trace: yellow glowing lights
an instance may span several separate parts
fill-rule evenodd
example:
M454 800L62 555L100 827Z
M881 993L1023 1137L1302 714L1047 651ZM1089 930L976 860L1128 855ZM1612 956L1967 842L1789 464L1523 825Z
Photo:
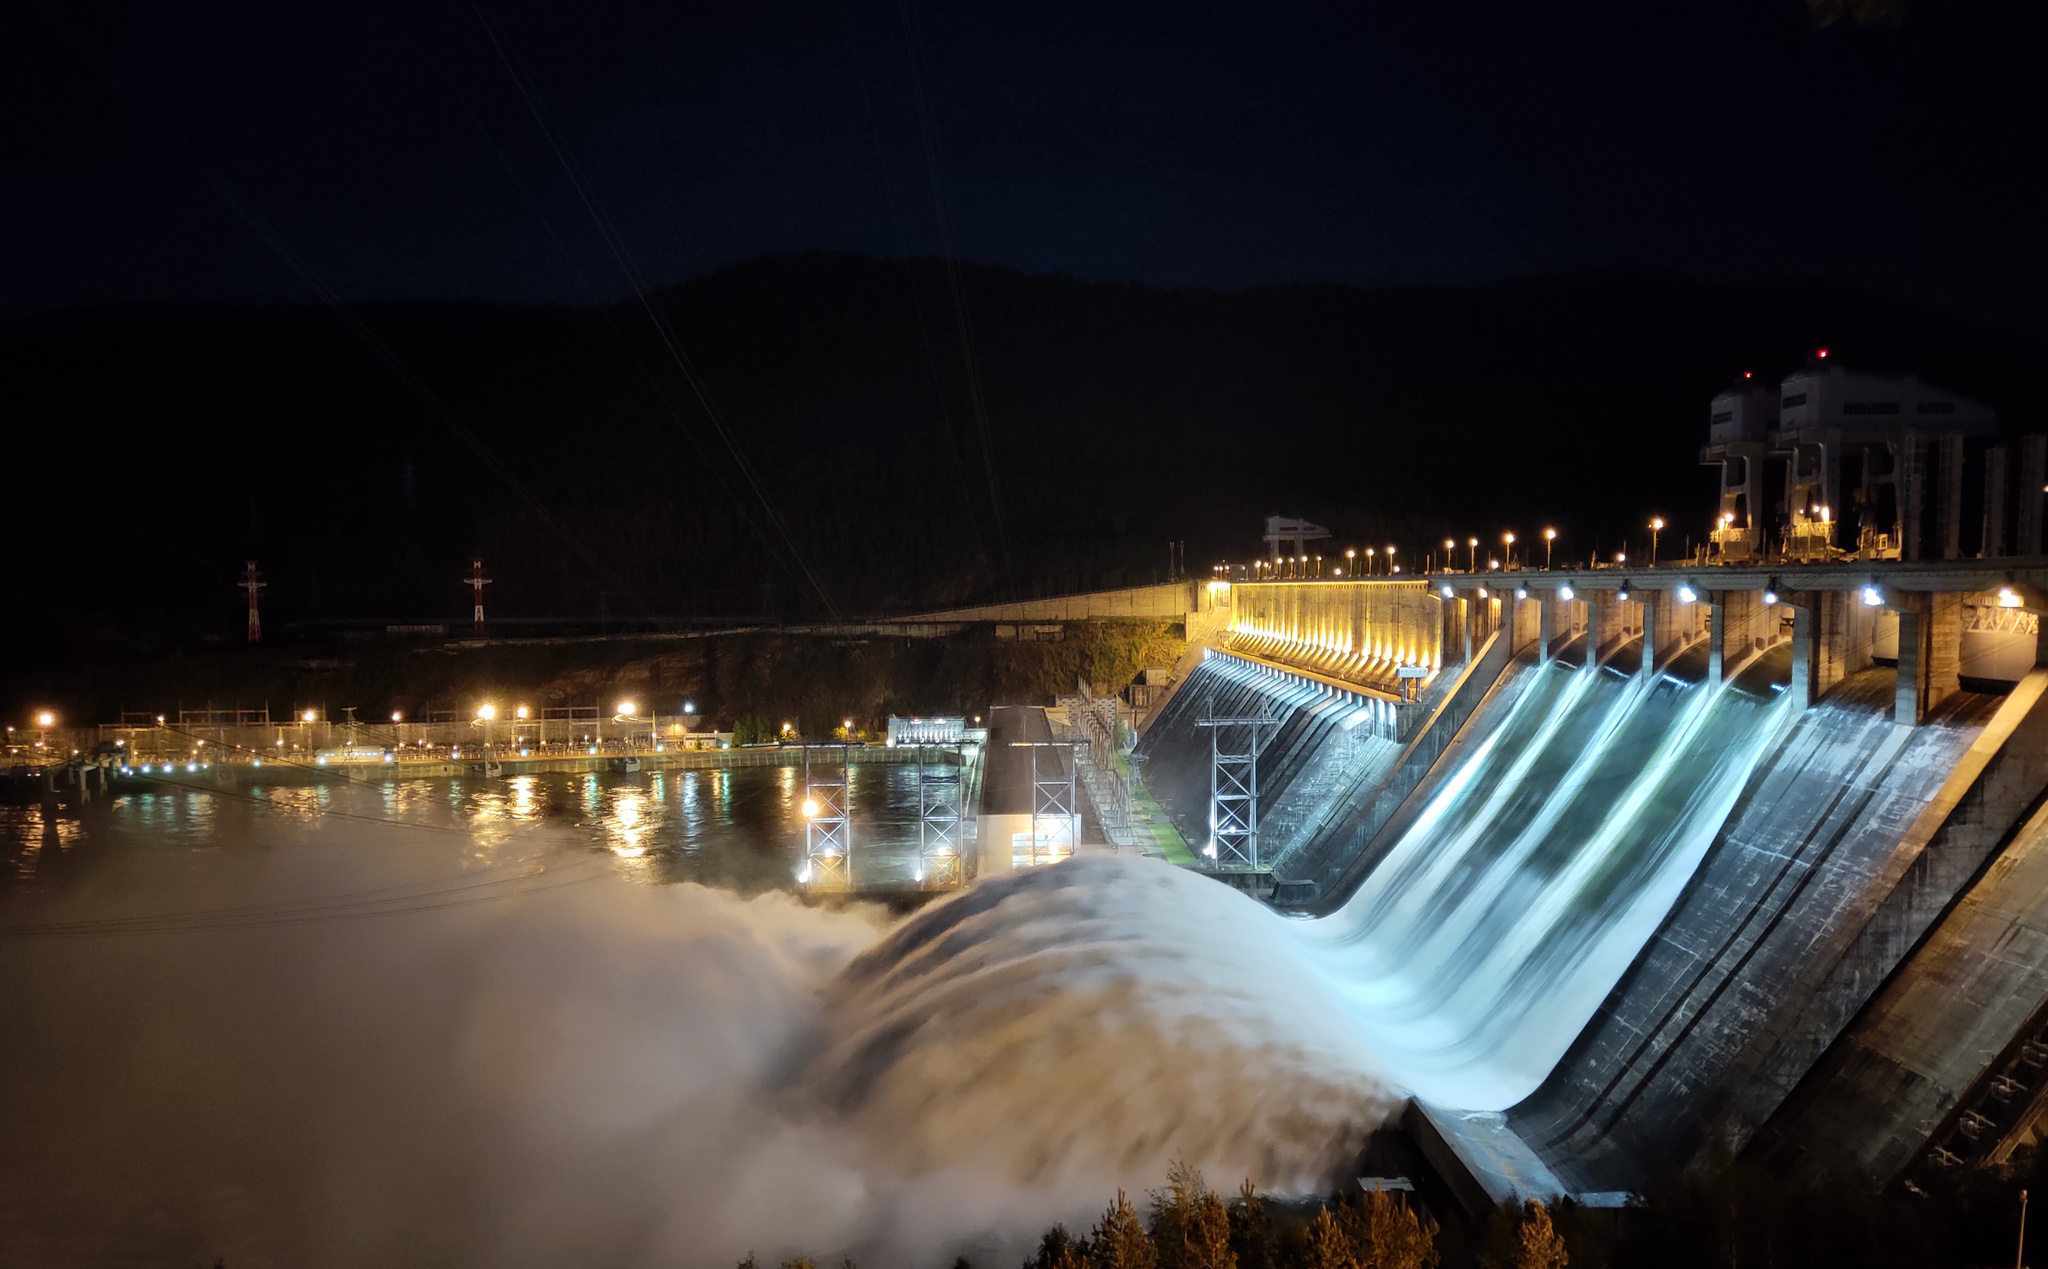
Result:
M50 727L54 725L55 721L55 716L53 712L47 711L41 711L36 716L36 722L39 727Z
M630 699L619 702L615 712L622 717L629 717L634 715L636 711L636 703Z
M515 708L515 715L518 719L523 720L528 719L530 715L529 706L521 705Z
M476 710L476 717L481 720L488 721L495 719L497 712L495 705L487 703L478 706Z
M316 711L310 709L303 711L301 718L303 722L309 724L316 720Z
M805 818L816 818L820 812L820 804L813 798L806 798L801 807L802 813Z

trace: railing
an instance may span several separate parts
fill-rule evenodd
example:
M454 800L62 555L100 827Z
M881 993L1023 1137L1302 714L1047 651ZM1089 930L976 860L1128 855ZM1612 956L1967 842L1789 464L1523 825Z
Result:
M1059 697L1059 703L1068 710L1070 737L1080 743L1076 751L1082 778L1103 829L1115 844L1123 845L1120 835L1127 835L1131 823L1129 779L1115 764L1121 750L1116 697L1094 695L1083 682L1077 695Z

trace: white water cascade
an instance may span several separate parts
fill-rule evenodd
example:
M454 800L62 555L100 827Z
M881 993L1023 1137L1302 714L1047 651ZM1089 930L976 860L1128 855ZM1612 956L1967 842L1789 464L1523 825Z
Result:
M1292 920L1199 878L1136 861L1075 860L1068 876L1002 879L910 920L835 985L833 1015L845 1029L820 1069L862 1072L846 1099L861 1102L915 1049L934 1063L949 1045L973 1046L999 1015L1009 1036L1027 1036L1053 1012L1101 1007L1211 1021L1208 1043L1223 1037L1235 1055L1260 1048L1316 1056L1333 1081L1366 1079L1438 1104L1476 1110L1505 1109L1529 1094L1557 1062L1674 902L1733 807L1747 778L1793 716L1782 699L1719 687L1554 666L1542 668L1343 908L1320 921Z

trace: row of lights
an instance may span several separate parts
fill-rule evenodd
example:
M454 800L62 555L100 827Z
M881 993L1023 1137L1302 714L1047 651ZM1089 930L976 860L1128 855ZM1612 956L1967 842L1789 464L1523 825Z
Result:
M1873 580L1860 588L1859 597L1864 606L1879 607L1885 603L1882 588ZM2012 586L2002 586L1998 593L1999 607L2020 608L2024 602ZM1699 596L1698 588L1689 580L1680 584L1674 589L1680 603L1689 604L1696 602ZM1778 581L1772 577L1762 593L1763 604L1775 607L1779 602ZM1569 602L1575 598L1575 590L1568 583L1556 587L1556 598ZM1630 582L1624 579L1616 590L1617 602L1628 602L1631 594ZM1455 588L1446 582L1440 589L1441 597L1448 599L1455 597ZM1515 592L1516 600L1528 599L1528 587L1518 587ZM1476 592L1477 599L1489 599L1489 590L1481 585Z

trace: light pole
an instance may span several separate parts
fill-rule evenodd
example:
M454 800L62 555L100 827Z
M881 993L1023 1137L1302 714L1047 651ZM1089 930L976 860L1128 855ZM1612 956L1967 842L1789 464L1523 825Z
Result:
M1665 520L1660 516L1651 518L1649 524L1652 534L1652 547L1648 562L1650 567L1656 567L1658 558L1657 541L1658 532L1665 526Z
M2020 1193L2020 1210L2018 1247L2016 1251L2016 1269L2024 1269L2024 1236L2028 1194L2023 1188Z
M1451 539L1446 539L1444 543L1445 549L1445 571L1454 571L1454 562L1453 555L1456 543Z
M1552 553L1556 532L1554 528L1546 528L1544 532L1546 547L1546 571L1550 571L1552 567Z
M1517 536L1512 532L1503 532L1504 552L1504 564L1507 569L1512 570L1514 565L1512 548Z
M1390 575L1398 571L1394 559L1396 552L1396 547L1392 544L1388 544L1385 549L1385 553L1388 563Z
M1353 571L1352 576L1357 577L1355 562L1357 552L1355 548L1347 548L1346 554L1347 564ZM1370 557L1368 561L1368 571L1370 571ZM1371 553L1368 547L1368 558Z
M1476 550L1479 540L1476 536L1468 539L1468 571L1476 573Z
M1373 575L1374 567L1374 560L1375 552L1374 548L1368 547L1365 552L1368 561L1366 571L1367 576Z

